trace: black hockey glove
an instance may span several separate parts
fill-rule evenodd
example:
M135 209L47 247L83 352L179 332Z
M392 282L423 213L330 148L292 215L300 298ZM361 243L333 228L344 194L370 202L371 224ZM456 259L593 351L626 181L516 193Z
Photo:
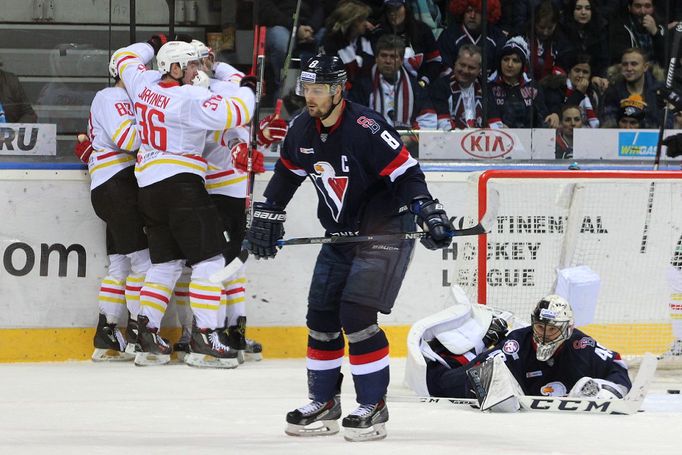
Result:
M411 206L412 212L417 215L418 222L423 231L427 232L427 235L421 239L421 242L427 249L434 250L448 247L452 240L452 232L454 228L443 207L438 200L424 199L417 199L412 202Z
M486 347L490 346L495 345L502 339L506 336L508 329L508 324L506 320L493 316L489 327L487 331L482 340Z
M274 258L278 250L276 242L284 236L284 229L283 225L286 219L286 212L264 203L260 202L254 203L253 217L250 228L247 233L247 239L249 243L248 250L252 254L258 259L265 258Z
M677 112L682 111L682 97L676 92L670 89L666 88L659 88L656 92L657 102L657 106L661 109L665 108L666 104L670 103L673 112Z
M250 88L256 95L257 82L257 78L255 76L251 75L246 75L241 79L240 83L240 87L246 87Z
M675 134L664 139L662 142L663 145L667 146L666 153L668 157L674 158L682 155L682 134Z
M154 55L157 55L160 49L168 40L168 38L162 33L154 35L146 42L149 44L153 47L154 51Z

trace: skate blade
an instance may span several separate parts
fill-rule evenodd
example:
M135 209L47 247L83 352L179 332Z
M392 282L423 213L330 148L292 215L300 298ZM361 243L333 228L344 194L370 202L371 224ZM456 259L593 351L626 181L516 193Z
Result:
M217 358L209 355L194 353L189 353L184 358L185 363L190 366L200 368L215 368L230 369L238 367L239 364L237 358Z
M135 354L130 354L125 351L123 352L112 349L108 349L96 348L93 353L91 357L92 361L97 362L108 362L129 361L135 358Z
M370 427L364 428L354 428L344 427L344 439L351 442L360 442L376 440L380 440L386 438L387 434L385 427L385 423L378 423Z
M170 355L148 353L146 352L137 352L134 362L136 366L149 366L164 365L170 362Z
M244 356L245 361L253 361L257 362L262 360L263 358L262 353L252 353L246 352Z
M285 432L287 435L305 437L324 436L328 436L336 434L339 432L338 420L322 420L311 423L307 426L288 423Z

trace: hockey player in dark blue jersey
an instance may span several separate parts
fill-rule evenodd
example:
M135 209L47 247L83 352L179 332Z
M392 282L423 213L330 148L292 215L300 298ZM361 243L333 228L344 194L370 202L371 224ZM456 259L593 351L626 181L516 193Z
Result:
M441 204L430 195L418 162L407 151L396 132L374 111L343 99L346 74L343 63L337 56L318 56L311 59L301 73L297 91L306 98L307 110L292 120L274 174L265 191L266 202L254 204L253 222L247 236L252 254L259 258L275 257L276 241L284 236L285 206L307 176L315 186L319 199L317 215L328 236L346 236L405 232L415 229L415 218L428 235L420 241L431 250L449 247L453 227ZM305 436L334 434L339 431L341 366L344 355L344 332L349 342L350 363L359 407L342 420L347 440L381 439L386 436L385 423L388 419L385 396L389 382L389 353L387 337L376 321L378 313L390 313L406 272L414 245L414 240L323 245L317 259L308 297L307 326L309 330L307 357L308 384L310 403L287 414L287 434Z
M539 301L531 315L532 322L530 326L514 330L495 346L477 356L463 367L460 362L463 357L449 355L441 350L439 356L446 362L427 361L426 385L431 396L464 398L473 397L479 385L471 370L487 365L492 367L491 359L497 356L503 356L504 363L525 395L588 397L600 399L619 399L624 397L631 387L627 366L618 353L606 348L579 330L575 329L572 309L566 300L556 295L550 295Z

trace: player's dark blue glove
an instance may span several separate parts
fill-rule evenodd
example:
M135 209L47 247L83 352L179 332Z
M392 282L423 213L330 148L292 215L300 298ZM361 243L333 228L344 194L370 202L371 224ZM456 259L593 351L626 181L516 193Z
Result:
M427 235L421 239L421 243L428 249L433 250L447 248L450 244L452 240L452 232L454 228L443 207L437 199L435 200L426 198L414 200L411 205L411 211L417 215L418 223Z
M276 242L283 237L285 232L283 225L286 219L286 212L282 210L262 202L254 203L253 217L250 228L247 233L248 247L249 252L254 255L257 259L266 258L274 258L278 250Z

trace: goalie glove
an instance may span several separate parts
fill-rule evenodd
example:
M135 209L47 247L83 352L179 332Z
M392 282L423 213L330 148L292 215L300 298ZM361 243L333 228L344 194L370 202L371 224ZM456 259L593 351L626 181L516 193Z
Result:
M288 129L288 123L274 114L270 114L261 120L259 124L258 139L259 144L267 147L273 143L282 141L286 136Z
M573 387L567 397L580 398L592 398L601 400L620 399L624 398L628 391L625 386L606 380L587 377L582 377Z
M669 157L674 158L682 155L682 134L676 134L665 138L661 143L666 146L666 155Z
M81 133L77 137L77 141L74 149L74 153L83 163L88 164L91 155L93 151L92 143L91 142L87 135Z
M249 172L248 167L248 159L249 147L247 143L243 142L239 142L230 149L232 157L233 166L237 169L243 172ZM252 152L252 167L251 171L257 174L265 171L264 164L264 155L259 151L255 149Z
M411 204L411 212L417 215L419 226L428 234L419 241L428 249L433 250L447 248L450 244L452 240L452 232L454 228L444 209L443 205L437 200L433 200L429 198L416 198Z
M246 236L249 243L248 248L249 252L259 259L274 258L278 251L277 241L283 237L285 232L283 225L286 220L286 213L285 211L267 203L255 202L253 208L253 217L250 228L247 232Z

